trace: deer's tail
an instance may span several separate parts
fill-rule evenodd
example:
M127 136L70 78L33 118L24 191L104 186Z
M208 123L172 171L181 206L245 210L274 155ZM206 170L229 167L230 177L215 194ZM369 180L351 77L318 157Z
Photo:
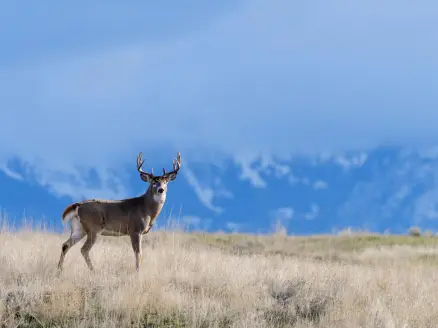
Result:
M78 203L74 203L66 207L62 215L62 222L66 222L70 220L74 217L78 216L78 211L79 205Z

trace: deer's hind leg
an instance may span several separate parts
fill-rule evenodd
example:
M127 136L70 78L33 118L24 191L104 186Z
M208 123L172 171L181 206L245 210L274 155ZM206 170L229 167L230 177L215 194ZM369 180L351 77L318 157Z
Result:
M86 233L85 232L78 218L75 217L71 219L71 234L69 238L66 242L63 243L60 258L58 264L58 270L61 271L63 266L64 261L66 254L71 247L72 247L84 237Z
M89 269L92 271L94 270L89 254L89 253L91 249L94 245L97 239L97 233L93 232L88 232L87 234L87 238L84 244L81 249L81 252L84 258Z

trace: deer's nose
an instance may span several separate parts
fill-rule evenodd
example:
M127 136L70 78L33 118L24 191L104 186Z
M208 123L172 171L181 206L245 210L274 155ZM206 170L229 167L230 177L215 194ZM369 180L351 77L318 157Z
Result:
M160 187L158 190L158 193L162 194L164 191L164 189Z

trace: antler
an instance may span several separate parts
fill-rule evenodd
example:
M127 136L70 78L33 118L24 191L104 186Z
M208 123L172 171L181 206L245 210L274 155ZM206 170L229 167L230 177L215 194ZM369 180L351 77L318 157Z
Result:
M166 177L172 174L177 174L180 168L181 162L180 152L178 152L177 155L177 159L174 159L173 162L173 171L169 172L166 173L165 169L163 167L163 176L167 176Z
M140 173L143 176L147 176L152 178L154 177L153 168L151 169L151 173L144 172L141 168L144 162L143 158L143 154L144 153L140 152L137 157L137 169Z
M144 153L140 152L137 157L137 169L140 173L141 177L150 178L148 179L154 178L154 172L152 167L151 172L152 173L149 173L145 172L141 169L144 162L143 158L143 154ZM180 168L181 162L180 154L178 151L177 155L177 159L173 159L173 171L169 172L167 172L163 167L163 176L161 177L168 177L173 174L177 174Z

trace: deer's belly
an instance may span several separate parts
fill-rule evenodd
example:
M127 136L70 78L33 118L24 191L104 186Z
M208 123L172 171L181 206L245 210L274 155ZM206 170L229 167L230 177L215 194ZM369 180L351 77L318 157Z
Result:
M118 231L112 231L104 229L101 234L103 236L122 236L127 235L126 233Z
M123 236L128 234L128 230L127 227L116 225L118 226L112 226L108 225L102 230L101 235L106 236Z

